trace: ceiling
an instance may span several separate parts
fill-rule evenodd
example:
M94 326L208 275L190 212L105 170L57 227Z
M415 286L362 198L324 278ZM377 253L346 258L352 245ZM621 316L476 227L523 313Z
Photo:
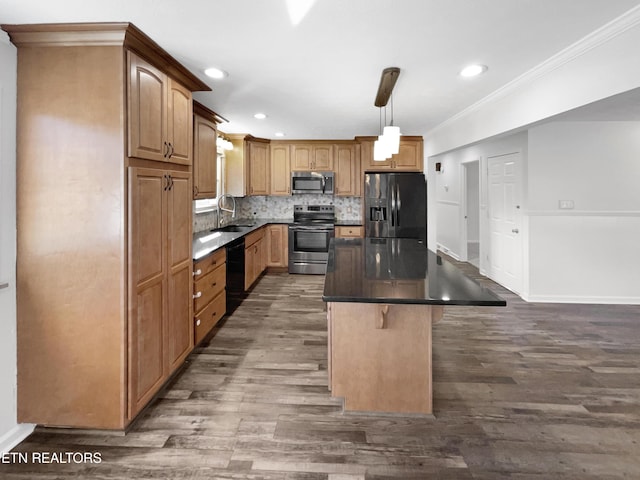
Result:
M402 68L393 96L395 122L405 135L424 135L434 127L640 3L636 0L239 0L111 0L105 3L81 0L0 0L0 23L30 23L131 21L209 85L214 91L195 93L195 98L230 121L220 127L227 133L247 133L271 139L278 130L290 139L345 138L379 134L379 109L373 105L382 70L390 65ZM488 72L476 78L462 78L457 73L470 62L488 65ZM216 65L229 73L224 80L211 80L203 74L205 68ZM268 115L263 121L252 118L257 111ZM387 107L387 124L391 112Z

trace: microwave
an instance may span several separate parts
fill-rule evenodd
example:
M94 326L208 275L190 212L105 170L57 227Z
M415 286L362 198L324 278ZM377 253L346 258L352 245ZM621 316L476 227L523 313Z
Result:
M291 173L291 190L292 194L326 194L333 195L335 182L334 172L305 172L297 171Z

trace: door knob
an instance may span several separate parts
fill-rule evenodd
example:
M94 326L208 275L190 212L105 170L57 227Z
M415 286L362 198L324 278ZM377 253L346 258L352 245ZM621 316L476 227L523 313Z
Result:
M512 233L517 233L515 234L519 233L519 231L516 227L516 229L512 229Z

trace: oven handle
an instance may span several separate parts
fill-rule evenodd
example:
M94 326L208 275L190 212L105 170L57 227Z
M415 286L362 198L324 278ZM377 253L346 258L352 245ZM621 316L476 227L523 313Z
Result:
M334 231L334 227L322 227L322 228L311 226L289 226L289 229L293 231L311 231L326 232L330 232Z

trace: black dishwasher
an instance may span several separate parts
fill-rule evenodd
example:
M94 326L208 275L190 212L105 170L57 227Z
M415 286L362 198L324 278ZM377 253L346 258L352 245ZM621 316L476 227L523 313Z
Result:
M244 284L245 278L245 247L244 236L233 241L226 246L227 259L226 262L226 292L227 314L231 314L239 305L245 297Z

